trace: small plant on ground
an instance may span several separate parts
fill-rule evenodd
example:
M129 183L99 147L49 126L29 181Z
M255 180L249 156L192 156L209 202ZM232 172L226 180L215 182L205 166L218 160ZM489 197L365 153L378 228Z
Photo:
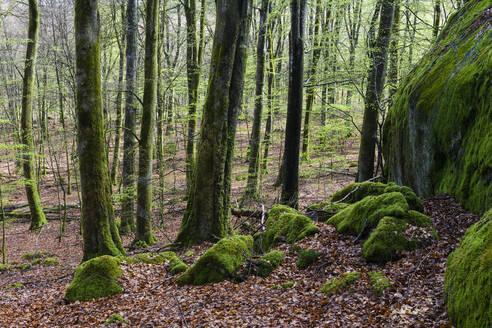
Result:
M374 271L376 272L371 272L369 273L370 279L370 284L372 285L373 293L377 296L382 296L387 288L391 285L389 281L383 274L381 271Z
M319 290L325 293L330 296L338 292L346 289L357 280L359 279L360 273L358 272L347 272L342 274L336 278L330 280Z
M104 324L104 326L107 326L113 323L119 322L124 324L128 324L130 323L123 319L123 317L119 314L112 314L106 321Z
M298 260L296 264L299 269L303 270L307 268L312 264L318 260L320 254L315 250L310 250L312 249L308 250L303 250L299 252L299 256Z

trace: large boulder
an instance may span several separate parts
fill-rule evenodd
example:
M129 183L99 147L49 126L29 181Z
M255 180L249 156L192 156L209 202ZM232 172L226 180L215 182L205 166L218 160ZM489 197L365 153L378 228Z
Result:
M444 289L445 301L448 313L451 320L457 327L492 327L492 304L491 300L492 292L492 209L490 209L481 220L470 227L467 231L460 245L447 259L447 269L445 274Z
M470 0L465 3L463 8L451 16L446 26L440 34L433 47L420 61L410 73L396 94L384 125L383 138L383 151L385 159L385 169L391 181L412 187L418 195L427 197L439 193L453 194L466 208L481 214L492 205L492 26L492 0Z

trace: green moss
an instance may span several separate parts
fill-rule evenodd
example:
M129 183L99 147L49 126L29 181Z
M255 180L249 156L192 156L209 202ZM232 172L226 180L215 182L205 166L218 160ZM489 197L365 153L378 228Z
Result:
M379 223L376 228L369 237L363 244L362 254L365 259L372 262L384 262L401 258L400 257L399 252L403 250L413 250L421 246L419 241L406 235L405 232L410 226L403 220L392 217L384 217Z
M311 250L303 250L299 252L299 255L298 260L296 264L297 268L303 270L307 268L312 264L316 262L320 255L317 250L313 250L309 249Z
M255 275L266 278L276 269L281 265L286 255L282 251L274 250L262 256L259 261L257 267L253 273Z
M359 272L346 272L336 278L330 280L325 284L323 286L319 291L326 293L327 297L346 289L361 277Z
M16 288L24 287L25 286L21 283L17 283L15 284L10 285L4 288L7 289L5 290Z
M287 282L283 283L282 282L281 287L284 289L292 288L295 284L295 282L291 281Z
M412 189L406 186L400 186L393 183L391 183L384 189L384 193L395 192L399 192L403 194L406 200L409 205L410 209L421 212L424 210L423 205L420 199L415 193Z
M447 267L445 275L444 288L445 302L450 319L458 327L489 327L492 323L492 306L491 297L492 275L492 209L490 209L481 220L470 227L465 234L458 248L452 253L449 256L446 263Z
M195 252L193 250L189 250L185 252L184 255L186 257L190 257L195 255Z
M294 244L290 246L289 249L290 252L297 253L303 250L299 245Z
M200 285L208 283L213 283L222 281L233 277L240 265L245 262L246 258L251 256L251 250L253 246L253 238L250 236L235 236L222 239L204 253L177 281L179 285L189 284Z
M29 253L25 253L20 257L23 259L28 261L32 261L33 259L37 259L52 255L49 251L41 251L43 252Z
M349 206L349 204L347 203L342 202L338 203L326 202L320 202L322 203L312 205L308 208L308 212L312 211L316 212L318 221L325 222L334 215L341 211Z
M372 286L373 293L377 296L382 296L387 288L391 286L390 282L389 282L388 278L385 277L381 271L374 271L376 272L371 272L369 273L370 279L370 281L369 281Z
M363 199L368 196L373 196L382 194L387 186L382 183L368 182L364 182L360 183L353 183L334 193L331 199L332 202L337 202L343 199L344 202L352 204ZM357 187L357 189L354 193L354 191ZM350 194L350 196L346 195Z
M319 228L313 224L309 218L301 214L294 209L283 205L276 205L270 210L266 226L266 231L254 239L262 241L261 249L265 251L282 242L292 243L319 232Z
M129 257L119 257L120 260L124 260L128 263L140 263L138 262L153 264L159 264L168 262L168 267L170 271L173 275L186 271L187 266L174 252L170 251L159 253L145 253L139 254Z
M141 240L138 240L133 243L132 244L133 247L138 248L148 248L149 246L145 241Z
M114 323L118 323L129 324L120 314L113 314L104 322L104 326L108 326Z
M385 216L404 217L407 212L409 207L403 195L397 191L376 196L368 196L343 210L328 220L327 223L334 225L338 232L358 236L364 228L364 235L372 229L377 226L378 222Z
M71 302L80 301L84 301L96 298L104 297L120 293L123 291L117 280L121 276L122 272L119 266L121 259L112 256L104 255L84 262L76 269L74 278L70 285L66 288L65 298Z
M33 265L39 265L37 264L48 266L56 266L60 265L59 261L54 258L45 258L43 259L39 258L30 263Z
M14 267L10 264L0 264L0 272L7 271L11 269L12 268Z
M183 272L187 270L188 267L187 266L178 256L175 256L171 258L169 262L169 269L171 273L171 274L175 275Z

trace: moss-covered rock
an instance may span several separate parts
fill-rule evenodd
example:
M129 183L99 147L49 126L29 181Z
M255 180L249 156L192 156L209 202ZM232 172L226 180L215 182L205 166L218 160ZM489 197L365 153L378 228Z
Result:
M200 285L208 283L216 283L233 277L240 265L245 262L246 258L251 257L251 253L253 245L253 238L250 236L234 236L222 239L204 253L177 281L179 285L189 284Z
M256 268L254 270L253 274L262 277L266 278L276 269L281 265L286 255L282 251L274 250L262 256L259 261Z
M383 296L384 293L387 288L391 286L390 281L385 277L381 271L374 271L376 272L371 272L369 273L370 279L369 283L371 284L373 292L376 296Z
M450 319L458 327L490 327L492 324L492 304L491 300L492 292L492 209L490 209L481 220L470 227L465 234L459 246L454 252L450 254L447 260L447 269L445 275L444 288L445 302Z
M303 270L307 268L311 265L316 262L319 257L320 254L315 250L309 249L311 250L303 250L299 252L298 256L298 260L296 264L297 268Z
M434 236L433 230L431 226L427 227L417 227L409 224L404 220L392 217L383 217L375 229L364 243L362 249L362 254L365 259L371 262L377 262L382 263L401 258L401 251L410 251L418 248L422 246L424 241L432 240Z
M106 297L112 295L120 293L123 291L117 280L121 276L122 271L119 267L121 260L120 258L106 255L91 259L79 265L75 272L74 278L70 285L66 288L65 298L71 302L80 301L84 301L96 298Z
M255 251L266 251L282 242L292 243L319 232L319 228L307 217L301 214L296 210L287 206L281 205L275 205L269 212L268 218L266 224L266 231L255 235Z
M350 204L342 202L338 203L334 203L330 201L325 201L327 202L322 202L318 204L312 204L308 209L308 214L314 221L314 217L318 221L325 222L333 216L342 210L348 207ZM316 213L316 215L314 216L310 213Z
M364 228L364 234L369 233L372 229L376 227L379 222L383 217L388 216L403 218L408 211L409 207L403 195L397 191L376 196L368 196L346 208L330 218L327 222L335 226L338 232L358 236Z
M451 16L432 48L413 69L395 95L383 129L383 152L385 159L385 168L391 181L412 187L418 195L423 196L444 193L455 195L464 207L478 213L482 213L492 206L492 97L492 30L490 26L490 12L492 4L490 0L470 0L465 2L463 7Z
M325 284L323 286L320 291L325 293L328 296L330 296L346 289L352 284L359 279L361 273L357 272L346 272L335 278L331 279Z

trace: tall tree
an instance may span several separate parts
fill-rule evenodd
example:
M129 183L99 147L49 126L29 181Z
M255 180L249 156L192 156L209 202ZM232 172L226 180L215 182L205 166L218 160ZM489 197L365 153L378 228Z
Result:
M28 38L25 61L25 65L23 81L21 124L22 143L24 144L23 157L23 164L25 183L25 188L31 215L31 222L30 229L36 229L47 223L42 207L39 194L35 172L35 165L33 157L34 145L32 127L32 116L33 88L36 58L39 24L39 13L37 0L29 0L29 15Z
M368 71L368 80L365 98L365 106L361 136L358 166L358 181L365 181L373 178L374 170L375 147L377 140L378 121L380 109L381 99L384 83L387 60L387 52L388 44L390 39L394 8L394 0L381 0L380 20L378 34L374 47L369 48L369 54L372 61Z
M134 215L135 187L135 174L136 126L136 118L135 91L137 66L137 49L136 40L138 24L137 8L138 0L128 0L127 7L126 42L126 85L124 135L122 183L123 191L121 214L121 220L120 233L125 234L135 230Z
M75 7L76 75L76 107L78 127L78 149L82 195L83 202L81 220L83 239L83 261L105 254L114 255L120 255L125 252L115 224L111 199L111 186L105 145L102 106L100 55L100 42L98 4L98 0L75 0Z
M152 219L152 166L154 119L156 110L157 92L157 49L159 0L147 0L146 19L145 62L145 75L144 90L143 109L141 123L141 132L139 142L139 159L137 197L137 220L135 241L142 241L148 244L153 244L156 240L152 232L151 217Z
M254 104L255 104L253 123L249 146L249 156L248 161L249 163L247 184L244 195L244 199L251 198L256 198L258 194L259 166L260 162L260 152L261 126L263 107L264 71L265 73L265 45L268 14L270 9L270 0L262 0L262 3L260 11L260 18L258 30L257 51L256 81L255 96Z
M227 197L224 189L227 185L225 181L225 167L227 152L228 133L230 126L228 120L231 88L238 43L241 27L247 20L248 0L229 1L225 0L217 0L216 9L216 24L212 52L212 57L208 90L203 112L196 164L194 168L194 177L190 190L187 205L176 242L182 246L208 241L213 241L230 233L231 229L228 217L228 206L224 206L224 201Z
M394 11L393 22L392 26L391 39L389 49L389 64L388 75L389 93L391 97L396 93L398 85L398 78L399 74L398 70L399 58L399 44L400 14L400 0L396 0Z
M289 55L289 83L286 127L283 160L283 179L281 198L281 203L296 208L298 207L299 158L302 113L303 87L304 35L304 23L306 0L291 0L291 25Z

